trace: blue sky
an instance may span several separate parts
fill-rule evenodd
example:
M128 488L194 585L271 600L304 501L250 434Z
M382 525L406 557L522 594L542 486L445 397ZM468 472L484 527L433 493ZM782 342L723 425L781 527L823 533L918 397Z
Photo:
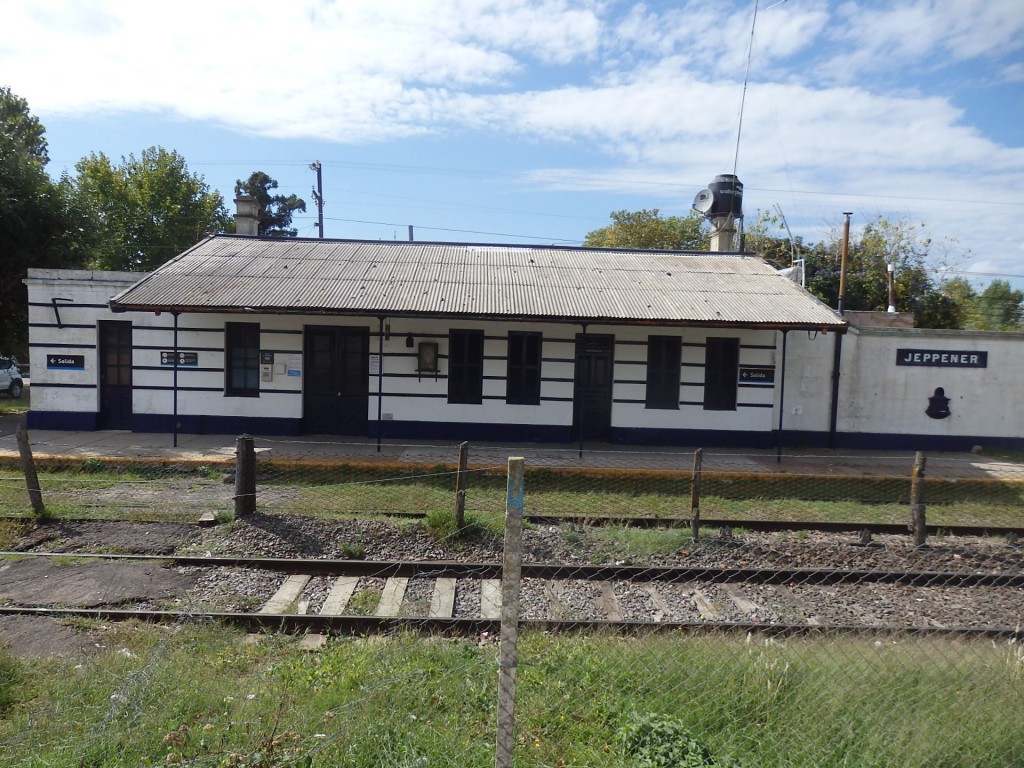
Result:
M795 233L812 242L829 236L850 209L854 230L879 215L925 225L937 267L974 274L978 284L999 275L1024 288L1024 239L1013 226L1024 212L1024 4L1017 0L892 0L861 2L767 0L749 1L619 3L609 0L280 0L181 0L171 6L134 0L0 0L7 33L0 44L0 81L26 100L47 129L52 173L59 174L93 151L118 159L156 144L175 151L230 203L235 180L262 169L310 204L295 222L304 236L316 236L310 162L322 162L327 237L405 239L412 224L418 240L577 244L617 209L657 208L668 214L686 214L695 194L718 174L736 171L744 184L747 221L778 205ZM737 128L749 48L752 52L738 155Z

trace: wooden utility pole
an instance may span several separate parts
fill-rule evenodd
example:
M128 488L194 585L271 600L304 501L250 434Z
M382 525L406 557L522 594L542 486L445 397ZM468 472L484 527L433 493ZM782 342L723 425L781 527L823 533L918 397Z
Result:
M30 443L28 434L23 427L19 426L16 434L24 475L32 509L39 517L43 517L46 513Z
M243 517L254 513L256 509L256 470L255 461L254 438L248 435L241 435L236 438L236 468L234 509L236 517Z
M468 462L468 442L462 442L459 447L459 456L456 483L455 521L457 530L461 532L464 527L465 509L466 477Z
M324 227L323 210L324 202L322 194L322 167L320 161L315 161L308 167L316 172L316 189L312 190L312 195L317 206L318 214L318 223L317 223L319 238L323 239L325 237L324 232Z
M508 460L508 472L502 586L501 624L499 650L499 674L495 768L512 768L515 742L515 714L516 680L518 656L518 630L522 556L522 524L524 504L524 458L511 456Z
M691 534L694 541L699 540L700 522L700 489L702 469L702 449L699 448L695 450L693 460L693 469L691 483Z

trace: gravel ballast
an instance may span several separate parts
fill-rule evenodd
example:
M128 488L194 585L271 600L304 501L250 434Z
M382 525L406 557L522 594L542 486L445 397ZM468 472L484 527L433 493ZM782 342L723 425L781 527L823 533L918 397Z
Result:
M1024 589L1013 587L948 587L865 583L828 587L797 583L784 585L685 583L615 582L606 587L581 579L570 578L556 582L525 579L521 600L524 619L740 622L762 624L792 623L924 627L1016 627L1024 618ZM860 546L856 535L809 532L762 533L736 530L723 537L713 530L696 542L666 530L662 552L649 552L662 541L648 530L638 539L630 530L547 524L525 526L523 562L584 565L680 566L690 568L812 568L880 571L1020 574L1024 569L1024 552L1000 540L980 537L932 538L926 548L914 548L909 536L877 535L870 546ZM258 514L211 528L116 522L77 523L54 531L33 531L22 541L25 551L102 551L106 531L119 542L161 540L129 549L191 555L408 561L502 562L502 535L479 527L464 539L436 541L420 521L330 520L312 517ZM195 568L196 585L179 599L188 610L258 610L283 582L283 575L255 569ZM404 616L425 616L434 579L428 576L410 580L401 612ZM480 584L461 579L456 590L455 617L479 616ZM334 579L312 578L295 610L317 613ZM384 589L384 578L362 578L355 591L361 598L352 612L374 612L375 593Z

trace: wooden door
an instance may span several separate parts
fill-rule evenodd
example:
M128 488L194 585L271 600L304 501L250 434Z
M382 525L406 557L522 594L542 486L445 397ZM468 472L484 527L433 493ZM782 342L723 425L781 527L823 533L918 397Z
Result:
M99 344L98 348L99 370L99 409L97 425L99 429L132 429L132 323L128 321L114 321L100 320L99 325Z
M369 330L365 328L344 328L321 326L306 326L304 333L304 364L303 431L308 434L366 435L368 426L369 370Z
M590 334L576 334L573 425L573 438L608 442L611 436L611 421L614 351L614 337L610 335Z

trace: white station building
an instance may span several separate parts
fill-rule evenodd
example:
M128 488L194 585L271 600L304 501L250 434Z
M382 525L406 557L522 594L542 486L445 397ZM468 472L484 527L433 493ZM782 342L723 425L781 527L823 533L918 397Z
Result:
M935 331L873 325L874 315L839 315L753 254L640 251L558 247L272 238L216 234L148 274L32 269L26 281L30 299L31 428L274 435L343 435L366 439L387 438L750 447L807 446L961 450L977 445L1024 448L1024 334Z

